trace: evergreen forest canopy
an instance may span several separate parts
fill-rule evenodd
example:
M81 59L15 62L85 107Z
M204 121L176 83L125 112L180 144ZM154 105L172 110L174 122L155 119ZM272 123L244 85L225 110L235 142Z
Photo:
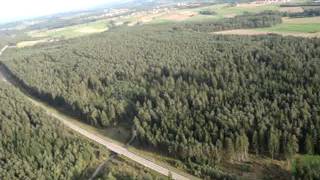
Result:
M110 159L109 155L109 151L97 145L79 137L63 126L56 120L49 117L40 109L30 104L18 91L4 83L0 82L0 143L0 179L81 179L89 179L92 175L96 168L102 160ZM129 180L142 179L167 179L157 174L150 171L134 163L118 157L112 159L102 169L97 178L104 179L125 179Z
M0 81L0 100L1 98L0 110L0 179L78 179L84 176L87 168L96 165L97 161L102 157L106 157L108 153L100 153L100 148L93 144L76 136L70 132L55 120L45 115L45 113L39 109L26 102L23 96L11 87Z
M198 31L198 24L177 26L166 25L119 28L97 35L30 48L8 50L4 57L5 64L32 93L56 106L62 106L78 115L84 121L94 126L102 127L117 126L123 123L129 124L137 130L139 140L142 145L159 149L183 161L186 168L196 175L209 178L235 178L215 170L216 165L225 160L232 161L247 160L248 152L280 159L290 159L295 153L310 154L320 154L320 94L319 90L320 82L320 40L271 35L267 36L226 36L203 33L214 31L216 26L211 23L202 30Z

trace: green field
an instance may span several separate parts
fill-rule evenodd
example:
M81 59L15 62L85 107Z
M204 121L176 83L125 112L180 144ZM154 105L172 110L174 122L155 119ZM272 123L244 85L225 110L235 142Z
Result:
M316 18L315 17L311 18L295 18L284 20L284 22L283 23L272 27L266 28L260 28L256 30L260 31L265 31L277 33L319 33L320 31L320 18Z
M304 174L308 174L310 175L314 173L312 172L318 173L320 169L320 156L318 155L301 155L294 159L292 163L291 170L292 174L302 174L301 169L303 169L308 170L304 172ZM299 168L300 170L300 171L298 170Z
M320 17L310 17L306 18L283 18L283 23L281 24L276 25L272 27L265 28L249 29L238 29L215 32L218 34L224 34L245 35L256 35L272 33L280 34L286 36L290 35L291 36L314 37L320 37Z
M264 28L260 30L267 30L271 32L294 32L309 33L313 33L320 32L320 23L318 24L302 24L304 25L298 24L282 24L272 27L268 28Z
M63 28L56 29L50 30L44 30L29 33L30 36L33 37L42 37L61 38L67 38L65 39L72 38L82 36L95 33L103 32L107 30L108 30L109 22L110 21L104 20L100 20L94 22L78 25L65 27Z

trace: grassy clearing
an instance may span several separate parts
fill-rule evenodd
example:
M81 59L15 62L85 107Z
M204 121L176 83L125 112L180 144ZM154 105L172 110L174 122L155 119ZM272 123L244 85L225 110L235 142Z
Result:
M51 30L37 31L30 32L29 35L32 37L41 37L60 38L67 38L65 39L72 38L82 36L90 34L103 32L108 30L108 28L109 22L105 20L102 20L98 21L85 24L78 25L65 27L63 28L55 29Z
M41 40L28 41L24 41L17 43L16 47L17 46L19 48L28 47L33 46L40 43L44 43L49 41L49 39L39 39Z
M316 33L320 32L320 17L313 17L309 18L285 18L282 24L277 25L272 27L266 28L262 28L256 30L260 31L266 31L274 33Z
M296 174L296 170L297 162L298 160L300 164L300 166L307 166L311 168L314 167L312 166L319 167L320 165L320 156L318 155L301 155L297 156L292 162L291 169L292 174Z
M172 23L173 21L165 19L156 19L152 21L147 24L159 24Z
M240 29L223 31L219 32L215 32L215 34L224 34L245 35L257 35L273 33L280 34L286 36L292 36L313 37L320 37L320 17L310 17L306 18L285 18L283 19L283 23L275 26L266 28L248 29Z
M161 153L154 149L147 149L144 147L143 151L142 149L131 146L127 148L132 152L145 158L153 162L158 162L156 163L172 171L177 172L182 175L189 178L190 179L195 180L199 180L201 179L190 174L186 173L186 170L182 162L178 160L173 158Z
M266 31L274 33L315 33L320 32L320 23L314 24L302 24L284 24L286 23L278 25L277 25L273 27L267 28L256 29L258 30L256 31Z
M273 179L290 180L290 173L288 163L285 161L276 160L266 157L262 157L254 155L249 155L249 157L247 161L241 162L237 162L237 161L232 163L228 162L224 162L219 165L219 169L227 173L235 174L241 180L252 180Z

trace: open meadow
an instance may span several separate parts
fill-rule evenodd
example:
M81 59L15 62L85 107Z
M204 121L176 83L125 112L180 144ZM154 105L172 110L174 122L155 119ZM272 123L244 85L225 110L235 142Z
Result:
M105 20L100 20L94 22L83 24L65 27L56 29L46 30L33 31L29 33L29 36L34 37L41 37L46 38L44 37L57 38L63 38L67 39L69 38L73 38L90 34L98 33L103 32L108 30L109 21Z
M320 37L320 17L308 17L306 18L283 18L283 23L276 25L272 27L263 28L251 29L238 29L222 31L218 32L214 32L214 34L224 34L245 35L259 35L268 34L272 33L279 34L286 36L292 36L313 37Z

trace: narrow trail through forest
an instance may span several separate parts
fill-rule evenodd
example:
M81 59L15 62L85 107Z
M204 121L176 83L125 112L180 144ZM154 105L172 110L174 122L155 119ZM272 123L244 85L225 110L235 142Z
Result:
M80 134L106 147L106 148L120 156L124 156L134 161L163 175L168 176L170 174L173 179L181 180L185 180L189 179L189 178L172 171L167 168L157 164L138 155L129 151L128 149L118 144L108 140L100 133L93 133L73 123L72 120L76 120L74 119L70 120L70 118L54 108L50 107L36 98L31 96L23 89L19 85L19 83L14 80L4 67L0 63L0 80L4 81L20 90L26 98L28 100L33 104L45 110L46 113L51 116L63 123L67 127ZM3 53L9 46L5 46L0 52L0 57Z

